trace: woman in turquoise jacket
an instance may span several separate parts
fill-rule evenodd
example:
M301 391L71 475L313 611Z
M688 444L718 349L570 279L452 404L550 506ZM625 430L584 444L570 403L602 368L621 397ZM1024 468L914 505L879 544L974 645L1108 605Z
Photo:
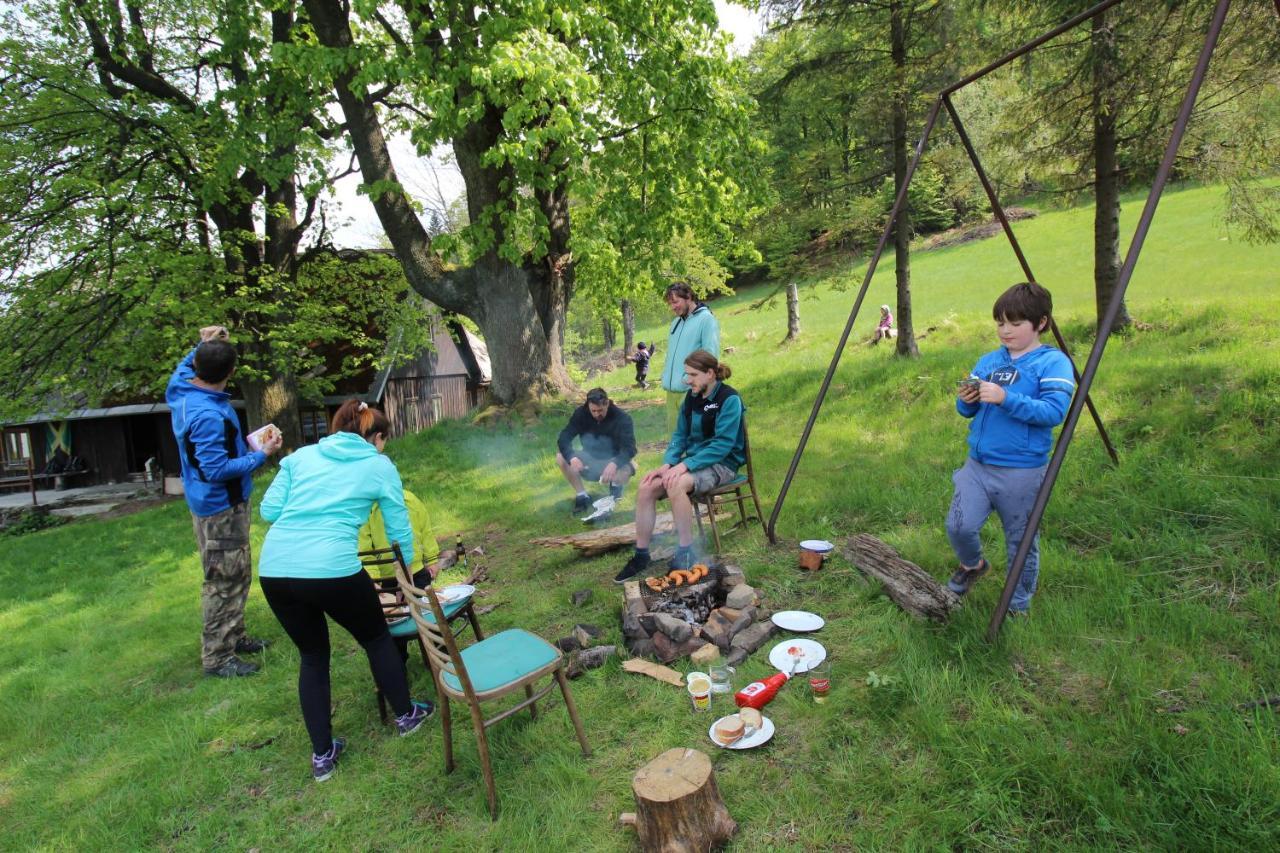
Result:
M397 714L396 723L401 736L415 732L435 710L429 702L411 702L404 669L387 627L376 591L358 556L357 535L375 504L380 508L389 539L400 543L406 562L413 565L414 543L400 478L394 464L381 453L390 425L383 412L351 398L335 413L330 435L284 459L259 508L263 519L272 523L262 547L258 578L267 602L300 653L299 695L304 722L313 745L312 768L316 781L329 779L346 742L331 735L330 650L326 615L349 632L365 649L375 681Z

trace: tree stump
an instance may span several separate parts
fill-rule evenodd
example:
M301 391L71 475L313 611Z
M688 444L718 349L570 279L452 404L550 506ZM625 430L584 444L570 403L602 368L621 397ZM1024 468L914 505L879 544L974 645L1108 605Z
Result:
M633 791L637 804L636 825L642 849L651 853L685 853L689 851L708 851L728 840L738 828L720 796L710 760L703 752L688 748L674 748L663 753L639 770L633 779Z
M901 558L894 549L875 537L865 534L859 534L847 539L841 553L862 573L882 583L889 598L913 616L944 622L961 601L957 596L916 565Z

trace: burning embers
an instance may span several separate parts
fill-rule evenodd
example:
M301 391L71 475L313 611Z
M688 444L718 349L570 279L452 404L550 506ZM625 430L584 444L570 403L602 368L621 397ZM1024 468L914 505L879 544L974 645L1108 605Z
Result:
M746 583L740 569L733 565L710 566L706 575L690 584L670 585L658 592L640 580L624 584L623 634L632 655L654 657L665 664L687 655L700 663L723 656L730 665L736 665L762 645L777 630L770 620L771 613L763 609L756 591Z

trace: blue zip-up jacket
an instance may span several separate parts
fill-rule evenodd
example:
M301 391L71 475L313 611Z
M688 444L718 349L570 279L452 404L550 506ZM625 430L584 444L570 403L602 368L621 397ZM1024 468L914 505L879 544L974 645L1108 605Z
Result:
M670 326L661 383L663 388L670 392L684 392L689 388L684 382L684 359L693 352L702 349L719 358L720 346L718 321L706 305L698 305L688 316L675 318Z
M193 367L195 348L179 362L168 383L165 399L171 410L172 428L178 445L181 473L186 500L192 513L202 517L211 516L248 500L252 487L252 473L266 462L267 456L260 451L250 451L243 438L239 419L230 402L230 393L197 387L190 381L195 375Z
M985 464L1017 468L1036 468L1046 464L1052 447L1053 429L1063 422L1075 389L1071 362L1063 352L1054 347L1043 345L1014 360L1004 346L980 358L970 375L975 378L1001 385L1007 394L1003 404L967 403L957 398L956 405L958 413L971 420L968 439L971 457Z
M745 462L745 433L742 420L745 409L740 396L735 392L725 397L717 403L715 397L724 385L718 381L703 398L689 390L677 421L677 426L663 458L665 463L674 466L683 461L689 471L696 471L718 463L737 471ZM719 411L715 418L714 434L705 435L703 431L704 410L719 404ZM691 411L687 419L685 408L691 406Z
M387 539L400 545L407 566L414 567L415 543L401 480L395 465L371 444L355 433L339 432L325 437L317 444L304 447L282 460L280 469L260 503L261 517L272 524L263 543L259 568L260 577L335 578L352 575L363 569L358 555L358 533L369 519L375 502L380 509Z

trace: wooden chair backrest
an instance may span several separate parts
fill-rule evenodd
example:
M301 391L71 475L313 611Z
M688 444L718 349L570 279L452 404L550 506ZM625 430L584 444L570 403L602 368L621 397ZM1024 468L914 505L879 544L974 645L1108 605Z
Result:
M438 673L451 673L458 679L469 702L476 703L477 699L453 633L450 629L433 585L429 583L423 589L415 586L411 575L405 565L398 543L393 542L391 546L396 556L396 575L402 592L410 607L410 614L414 621L432 667ZM425 614L428 610L434 616L435 622L428 621Z
M399 589L397 565L404 561L398 557L397 550L393 545L385 548L371 549L357 553L362 565L371 576L385 617L390 620L404 617L406 606ZM379 576L383 573L375 570L382 566L392 566L393 574L388 578ZM384 601L382 595L389 592L397 593L395 601ZM388 580L392 581L394 585L388 584Z
M741 420L744 439L744 454L746 462L748 482L754 492L755 487L754 482L754 475L752 459L749 438L747 430L747 425L744 412Z

